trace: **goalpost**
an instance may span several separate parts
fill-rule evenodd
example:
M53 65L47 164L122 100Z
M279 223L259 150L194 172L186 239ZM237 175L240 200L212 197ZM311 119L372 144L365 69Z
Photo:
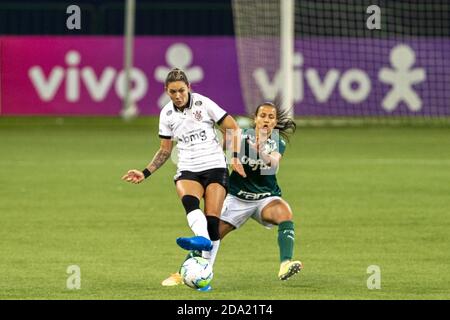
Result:
M247 113L252 114L255 110L256 106L265 101L277 101L283 109L288 110L293 116L294 80L293 70L295 35L295 0L267 0L263 1L253 0L233 0L232 4L234 19L236 39L240 69L240 77ZM272 78L273 82L265 96L261 94L257 82L270 83Z
M233 0L232 5L239 71L241 89L247 114L252 115L259 104L267 100L280 100L279 92L282 87L281 83L282 79L279 69L281 64L281 53L280 38L281 32L280 21L281 11L280 0L268 0L264 1L252 0ZM262 82L267 89L264 93L259 89L259 85L258 81Z
M293 99L293 83L294 79L293 74L294 41L295 37L294 29L295 11L295 4L294 0L281 0L280 9L280 22L281 26L280 35L280 66L282 78L281 103L282 103L281 108L289 111L290 116L294 116Z
M125 87L125 93L122 106L121 115L124 120L130 120L134 118L138 115L138 109L135 102L131 98L130 92L131 90L131 71L133 67L134 37L135 13L135 0L126 0L125 19L125 29L124 52Z

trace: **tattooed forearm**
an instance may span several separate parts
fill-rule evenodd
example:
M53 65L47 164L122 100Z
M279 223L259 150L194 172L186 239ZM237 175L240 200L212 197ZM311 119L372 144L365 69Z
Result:
M166 150L160 149L155 155L148 167L148 168L152 173L158 169L170 158L171 152L170 152Z

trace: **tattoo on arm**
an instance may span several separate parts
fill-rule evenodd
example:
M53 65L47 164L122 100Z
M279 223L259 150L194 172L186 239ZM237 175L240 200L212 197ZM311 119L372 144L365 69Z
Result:
M171 152L164 150L160 149L155 155L148 167L149 169L152 173L158 169L170 158Z

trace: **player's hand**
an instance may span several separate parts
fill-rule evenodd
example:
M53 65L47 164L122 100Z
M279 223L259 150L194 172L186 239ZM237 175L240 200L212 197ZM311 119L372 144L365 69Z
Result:
M262 150L263 150L264 144L266 142L260 142L259 144L255 142L253 142L249 139L247 139L247 144L248 142L249 147L257 153L259 153L261 149Z
M123 177L122 175L122 180L126 181L131 183L138 184L145 180L144 174L140 170L132 169L133 170L129 170Z
M232 170L236 171L238 174L245 178L246 176L246 174L242 164L239 159L239 158L232 157L231 160L231 166Z

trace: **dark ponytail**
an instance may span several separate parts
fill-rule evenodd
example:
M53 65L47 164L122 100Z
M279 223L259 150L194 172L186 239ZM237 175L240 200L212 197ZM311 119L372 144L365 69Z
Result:
M269 106L275 108L276 112L277 120L277 124L274 129L278 129L281 136L287 141L289 141L289 135L293 134L296 130L296 125L295 121L291 118L289 114L291 109L283 110L276 104L271 102L265 102L257 106L255 113L255 118L257 115L260 107L265 106Z

